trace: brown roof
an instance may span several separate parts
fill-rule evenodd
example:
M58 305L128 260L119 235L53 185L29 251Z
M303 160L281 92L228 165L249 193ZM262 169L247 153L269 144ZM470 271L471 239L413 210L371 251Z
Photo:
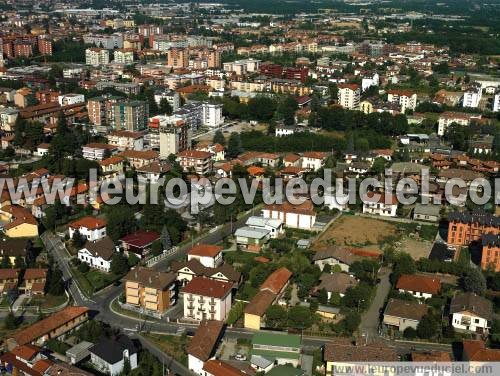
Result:
M44 373L49 376L92 376L93 374L86 371L80 369L74 366L64 363L57 363L53 365Z
M209 152L198 150L185 150L178 153L177 154L178 157L187 158L203 159L207 159L211 158L211 154Z
M288 154L286 154L283 159L285 163L286 162L290 162L292 163L298 161L301 157L299 155L292 153Z
M206 361L212 357L217 343L220 337L224 324L222 321L210 320L202 320L187 349L187 353L194 356L202 361Z
M292 275L292 273L287 268L283 267L270 274L260 287L261 291L265 290L269 290L275 294L279 294L288 282Z
M215 376L243 376L248 375L239 369L233 366L226 362L219 360L210 360L205 362L203 366L203 370L208 374Z
M18 278L19 274L19 269L0 269L0 280L13 279Z
M130 271L125 277L126 281L136 282L144 286L154 288L158 290L163 290L167 288L176 281L176 276L174 273L158 272L148 268L138 266L134 269Z
M389 197L389 194L382 193L378 193L378 198L374 192L370 191L371 192L367 192L366 197L367 195L366 202L376 202L384 204L387 202L392 205L397 205L398 201L396 195L392 194Z
M118 155L128 159L140 159L149 160L158 159L159 157L159 153L155 151L151 150L126 150Z
M87 313L90 310L86 307L70 306L72 307L67 307L60 311L55 313L48 317L28 327L13 335L13 339L16 341L17 345L22 345L30 343L50 332L79 317Z
M398 356L394 349L385 346L381 344L361 345L357 345L344 341L336 341L334 342L326 343L324 349L324 359L329 362L369 362L376 361L381 362L398 361Z
M215 245L201 244L193 246L188 252L188 255L191 255L205 257L209 257L213 258L217 256L223 249L223 247Z
M218 273L222 273L229 281L237 283L241 277L241 273L228 264L224 264L221 266L214 268L205 267L198 259L194 258L186 262L173 261L171 265L172 271L178 273L182 269L186 267L190 269L196 276L203 276L211 278Z
M316 251L313 257L313 261L325 260L326 259L333 258L347 265L351 265L353 262L357 261L362 260L362 257L356 255L351 252L348 248L334 246L329 248L321 250Z
M402 289L408 291L415 291L419 292L432 294L436 294L440 291L441 287L441 282L439 278L435 278L427 276L419 275L414 275L402 274L398 280L396 286L397 289Z
M26 269L24 275L24 279L41 279L46 278L48 269L36 268L29 268L31 269Z
M97 218L95 217L87 216L79 219L70 223L69 226L70 227L75 229L79 229L81 227L86 228L92 230L99 229L104 227L108 224L107 223L104 219Z
M81 147L86 148L109 150L113 150L116 149L116 146L108 144L102 143L89 143Z
M425 314L427 313L428 309L427 305L416 302L404 300L396 299L390 299L388 303L384 312L384 315L387 315L416 321L420 321Z
M491 301L475 294L476 293L468 292L466 293L460 293L454 296L451 301L450 306L450 314L467 311L468 312L488 320L491 320L493 312L492 303Z
M284 202L283 204L270 204L265 207L266 210L276 211L288 213L293 213L307 215L315 215L315 214L312 202L306 199L302 204L294 205L288 202Z
M40 352L41 348L37 346L29 344L24 345L18 346L10 352L16 356L28 361L30 360L36 355Z
M115 246L112 240L108 235L96 241L87 241L83 247L88 250L94 257L100 257L105 260L110 261L115 251Z
M411 355L412 361L417 362L451 362L451 357L449 353L442 351L432 351L430 352L412 352Z
M306 158L316 159L320 159L322 160L328 156L328 153L324 152L318 152L312 151L310 152L304 152L302 156Z
M471 181L477 178L481 178L485 176L484 175L480 173L473 171L462 169L452 168L448 168L450 169L443 169L438 172L438 177L446 179L458 178L462 179L466 181Z
M336 292L344 295L348 288L356 286L358 282L355 277L345 273L335 273L331 274L325 273L320 276L320 283L317 289L319 290L324 289L328 292Z
M358 89L359 89L360 86L358 84L350 83L340 83L338 86L339 89L347 88L354 91Z
M188 294L193 294L221 299L228 295L231 291L232 287L231 283L213 280L205 277L195 277L182 289L183 293Z
M118 156L112 156L101 161L98 163L102 166L106 166L110 165L117 164L123 161L123 158L122 158Z
M272 292L268 290L261 290L253 297L249 303L245 308L244 312L250 314L262 317L270 306L272 305L277 295Z
M478 340L463 340L463 348L464 360L473 361L493 361L497 362L500 361L500 350L496 349L492 349L486 348L484 341Z

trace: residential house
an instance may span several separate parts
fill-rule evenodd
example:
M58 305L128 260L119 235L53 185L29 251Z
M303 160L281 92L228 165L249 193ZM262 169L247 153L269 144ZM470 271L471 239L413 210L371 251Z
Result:
M203 368L204 376L244 376L249 375L239 368L237 368L227 362L213 359L214 360L209 360L204 363Z
M189 261L193 259L197 259L203 266L210 268L216 268L223 263L222 254L223 247L215 245L200 244L193 247L188 251L187 256Z
M389 327L392 327L401 332L403 332L408 328L412 328L416 330L419 323L422 318L428 311L427 305L420 303L406 300L394 299L391 298L387 304L383 315L383 324Z
M479 241L484 234L500 234L500 217L481 211L475 211L473 212L450 212L448 215L448 221L449 221L447 242L449 245L458 246L468 245L472 242Z
M382 216L395 217L398 205L398 200L395 194L367 192L366 198L363 202L363 213L378 215Z
M316 220L316 214L314 210L312 202L307 200L302 203L297 205L294 205L288 202L284 202L283 204L275 204L267 205L263 210L263 217L266 219L278 219L282 220L285 226L292 228L296 228L308 230L312 229Z
M171 166L169 163L156 161L136 169L136 172L139 178L151 184L157 184L160 180L163 177L171 170Z
M123 158L117 156L113 156L99 161L99 165L102 171L102 179L114 179L119 177L123 172Z
M120 239L121 247L123 250L125 255L128 256L131 254L134 254L140 259L147 256L151 251L153 243L160 239L160 234L155 231L138 230L125 236Z
M481 119L481 115L457 112L445 111L439 116L438 123L438 130L437 134L440 136L444 136L449 126L454 123L465 126L469 126L472 121Z
M15 266L16 258L20 258L21 260L26 261L27 252L28 248L28 240L20 238L19 239L9 238L5 238L0 241L0 263L4 257L8 258L11 266Z
M138 170L145 166L150 164L153 162L158 161L159 157L159 153L155 151L151 150L125 150L118 155L122 157L128 162L130 166Z
M23 281L19 288L23 293L29 296L36 295L45 295L45 286L47 281L47 277L48 269L42 268L27 268L24 273L23 277Z
M452 299L450 305L451 324L455 329L465 331L472 332L480 334L487 333L491 327L491 325L493 314L492 302L487 299L470 292L458 293Z
M482 340L463 340L463 344L462 361L469 362L477 363L498 362L500 361L500 349L495 349L487 348L485 342Z
M0 357L0 364L8 373L13 375L34 376L39 376L46 375L46 371L54 365L53 361L48 359L40 347L27 344L28 345L18 346L8 352L4 352Z
M86 263L91 267L105 272L109 272L111 268L111 264L112 258L115 252L115 246L113 242L110 237L106 236L105 237L92 241L87 241L82 249L78 250L78 259L82 262Z
M4 221L3 227L5 235L10 238L31 238L38 237L39 234L38 229L38 223L36 219L29 210L17 205L5 205L0 210L0 220Z
M9 349L13 349L18 346L29 344L42 345L51 339L60 337L78 327L83 323L88 320L88 314L89 310L87 307L69 306L15 333L12 337L8 338L6 342Z
M441 289L441 282L439 278L415 274L414 275L404 274L399 277L395 287L402 293L408 293L418 298L422 298L427 299L437 295Z
M123 372L126 363L127 361L132 371L138 367L138 349L130 338L125 335L119 335L111 339L111 338L102 337L96 344L89 348L90 356L90 363L96 368L102 372L112 376L118 375Z
M138 266L133 269L124 277L125 285L125 300L127 304L145 311L161 315L167 311L176 301L176 276L174 273L158 272L148 268Z
M0 269L0 294L3 295L7 294L11 291L16 290L19 282L19 277L20 269L13 269L7 268L9 269Z
M116 147L119 151L128 150L143 150L144 144L144 137L143 133L139 132L130 131L124 130L118 130L112 132L106 136L109 144Z
M224 325L223 321L209 320L202 320L187 349L188 359L188 369L194 373L202 376L206 376L203 370L205 362L214 359L217 345L221 337Z
M280 303L282 295L283 295L289 283L292 273L286 268L283 267L270 274L260 287L259 291L245 308L244 313L244 327L252 329L260 330L260 328L265 326L264 317L267 310L273 303Z
M86 216L72 222L68 225L69 235L70 238L73 238L74 232L78 231L82 237L92 242L106 237L106 228L107 222L104 220L96 217Z
M270 238L270 231L266 229L258 228L248 226L244 226L237 229L234 234L237 246L250 252L260 252L263 246L267 243Z
M482 245L481 254L481 268L484 270L493 270L496 272L500 272L500 235L488 234L484 234L481 239L481 247Z
M111 145L102 143L90 143L82 146L82 150L83 158L90 160L102 160L110 156L118 150L116 146Z
M401 107L400 111L404 114L408 110L415 110L417 103L417 94L410 90L404 90L394 89L388 91L388 102L393 103L398 103Z
M440 212L441 206L430 203L426 204L416 203L413 213L413 219L415 220L433 222L438 222L441 218Z
M231 308L232 290L233 284L214 280L204 277L194 277L182 290L183 294L184 308L184 318L201 321L206 319L224 321L226 318Z
M201 264L199 260L194 258L186 262L173 261L171 265L171 270L177 274L177 280L183 285L185 285L195 277L204 277L219 281L230 283L233 285L233 288L237 288L241 281L241 273L228 264L224 264L218 267L214 268L207 267Z
M267 219L263 217L257 216L251 216L246 221L245 225L252 228L268 230L270 238L276 238L284 233L283 221L279 219Z
M346 273L341 273L337 272L332 274L328 273L323 273L319 279L320 283L315 289L316 293L324 289L327 293L328 300L329 298L330 300L333 294L337 294L341 297L343 297L348 289L354 287L358 285L358 280L354 277Z
M301 167L311 171L316 171L323 167L328 154L324 152L304 152L302 155L302 165Z
M334 246L324 249L317 250L313 256L313 261L322 271L327 264L333 267L338 264L342 272L349 272L349 266L356 261L362 260L361 258L353 253L347 248Z
M395 350L379 343L363 344L353 343L343 339L339 339L325 344L323 352L323 356L326 368L326 376L334 376L334 369L351 369L351 367L358 367L360 374L371 374L379 376L391 374L391 368L386 369L376 368L371 368L370 364L377 362L397 362L399 358ZM355 364L360 362L364 363L366 370Z

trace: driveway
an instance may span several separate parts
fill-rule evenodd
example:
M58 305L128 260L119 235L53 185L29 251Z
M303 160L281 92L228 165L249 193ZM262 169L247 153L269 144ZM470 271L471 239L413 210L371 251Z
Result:
M363 313L359 330L365 336L368 342L378 336L378 329L379 325L380 311L383 307L391 288L391 284L389 280L389 277L392 271L390 268L382 267L379 273L380 282L377 286L376 294L369 309Z

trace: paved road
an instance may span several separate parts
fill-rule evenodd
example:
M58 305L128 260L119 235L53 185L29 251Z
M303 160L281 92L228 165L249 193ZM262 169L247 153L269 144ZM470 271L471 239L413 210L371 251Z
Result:
M365 337L369 341L378 337L378 332L380 313L391 288L391 284L389 280L389 277L392 272L390 268L382 267L379 273L380 282L377 286L376 294L368 310L364 312L361 318L360 331Z
M69 261L71 257L64 244L58 236L50 232L46 231L40 236L48 252L53 256L54 260L58 265L63 274L64 281L69 283L69 292L77 305L84 305L88 306L93 300L85 296L79 287L77 281L72 276Z

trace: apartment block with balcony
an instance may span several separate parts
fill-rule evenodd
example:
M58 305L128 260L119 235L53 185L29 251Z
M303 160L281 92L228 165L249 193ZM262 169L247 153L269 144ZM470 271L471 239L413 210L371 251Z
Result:
M448 218L449 222L447 244L454 246L464 246L468 245L472 242L479 241L484 235L489 234L496 235L500 234L500 217L498 217L482 211L477 211L473 212L453 212L449 213Z
M125 302L130 305L145 311L157 314L162 314L166 312L169 307L173 306L176 302L177 297L176 290L176 274L172 273L158 272L148 268L142 267L136 267L125 276Z
M355 110L359 109L360 101L360 95L361 93L360 86L356 84L344 84L338 84L338 102L343 108L351 110Z
M195 150L186 150L177 154L177 160L184 171L192 171L200 175L204 175L210 173L212 169L212 162L211 153L203 151Z
M224 282L211 279L204 277L195 277L183 288L184 318L197 321L206 320L216 320L223 321L226 319L231 307L232 294L231 293L233 284L229 282Z

